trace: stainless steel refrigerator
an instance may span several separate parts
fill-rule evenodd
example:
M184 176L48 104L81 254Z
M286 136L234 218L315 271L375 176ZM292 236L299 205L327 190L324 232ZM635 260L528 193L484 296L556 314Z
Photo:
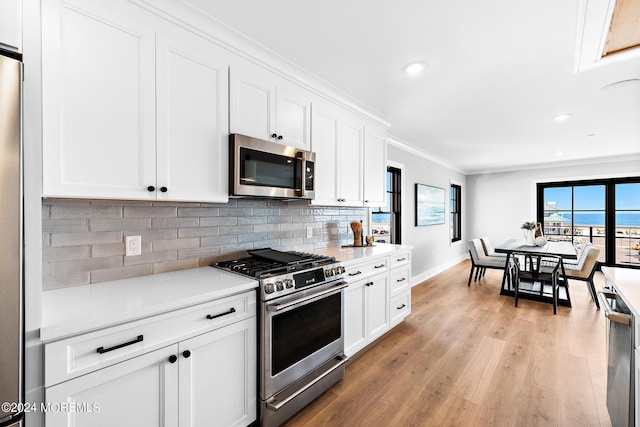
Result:
M21 148L21 94L22 72L21 55L0 50L0 404L0 426L21 426L23 422L22 404L24 403L24 314L23 291L23 252Z

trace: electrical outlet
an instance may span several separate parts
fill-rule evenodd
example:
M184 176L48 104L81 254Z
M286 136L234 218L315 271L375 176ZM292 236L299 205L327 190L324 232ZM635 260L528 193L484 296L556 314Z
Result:
M309 225L306 229L306 237L309 238L313 237L313 228L310 226Z
M134 256L141 255L141 236L126 236L125 241L125 256Z

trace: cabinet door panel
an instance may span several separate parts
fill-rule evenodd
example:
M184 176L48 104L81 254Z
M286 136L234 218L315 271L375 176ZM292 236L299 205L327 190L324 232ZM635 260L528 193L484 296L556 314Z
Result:
M51 411L46 414L46 427L106 427L119 426L142 427L175 426L178 421L177 407L178 403L178 363L169 364L168 357L177 353L177 345L173 345L57 385L46 389L45 394L46 401L50 404L67 403L78 407L93 408L94 403L98 405L97 411L82 410L70 411Z
M367 288L368 336L369 340L373 340L384 333L389 329L389 289L388 274L371 281L374 283Z
M366 315L366 305L365 294L367 287L364 286L363 281L356 284L350 284L345 291L344 309L345 317L344 323L345 343L345 354L350 357L365 346L367 338Z
M228 201L228 121L227 110L228 88L228 60L225 52L211 43L185 30L173 27L165 29L167 36L158 36L157 49L157 98L158 120L157 149L157 188L167 187L168 192L157 192L158 199L173 200L223 202Z
M337 171L337 152L339 140L339 122L338 115L333 113L329 107L314 102L313 121L313 138L312 149L316 154L316 163L315 198L311 204L324 205L339 205L338 198Z
M180 352L187 350L191 352L188 358L180 357L180 426L201 427L214 425L223 426L246 426L256 419L257 388L256 383L257 374L256 361L256 318L254 317L196 337L180 343Z
M229 100L230 112L230 132L242 134L263 139L272 140L271 136L275 131L275 82L269 72L255 65L243 64L231 66L230 77L230 96Z
M278 142L306 150L310 150L310 129L311 107L310 94L302 88L296 85L281 80L277 87L277 109L276 122L277 134L283 136L283 140L278 140Z
M364 159L364 204L366 207L381 206L385 206L386 186L385 188L386 166L386 145L384 132L376 127L369 129L368 126L365 130Z
M362 206L363 200L363 190L362 179L363 181L362 166L363 162L362 155L363 127L356 121L343 121L341 128L340 150L338 160L340 173L339 186L341 197L347 206Z
M22 51L22 0L4 0L0 2L0 45L11 50Z
M109 198L148 198L156 196L147 192L146 187L155 183L155 124L154 33L148 20L142 19L137 7L123 3L114 3L109 9L95 1L83 1L81 8L70 1L48 1L42 3L43 13L43 191L46 196L100 197Z

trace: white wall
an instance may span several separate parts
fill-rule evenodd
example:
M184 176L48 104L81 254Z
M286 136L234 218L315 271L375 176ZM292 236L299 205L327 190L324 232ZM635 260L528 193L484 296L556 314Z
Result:
M636 160L630 161L535 169L514 172L492 173L467 176L467 191L466 195L467 209L467 240L486 235L490 237L494 245L511 238L519 238L523 236L520 226L524 221L535 221L536 197L536 183L541 182L548 182L632 176L640 176L640 163Z
M466 206L465 199L467 191L465 183L466 179L464 174L411 152L390 144L388 148L388 160L399 163L404 165L402 180L403 203L402 210L402 244L413 246L412 261L412 284L416 284L438 273L455 264L467 255L465 231ZM462 202L463 234L461 242L451 245L449 235L449 215L445 216L445 224L415 227L415 184L420 183L445 189L445 212L449 212L449 189L451 181L462 186Z

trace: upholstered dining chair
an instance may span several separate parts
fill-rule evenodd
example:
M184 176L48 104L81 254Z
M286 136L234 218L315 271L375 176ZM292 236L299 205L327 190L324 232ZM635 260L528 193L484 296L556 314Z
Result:
M506 257L502 256L492 256L486 255L482 243L480 239L473 239L468 242L468 247L471 260L471 268L468 281L468 286L470 286L472 277L474 277L474 269L475 271L475 275L474 282L483 276L487 268L504 270L506 267Z
M593 278L597 267L600 250L591 243L587 243L583 247L575 263L564 259L564 266L566 277L570 279L585 281L592 299L599 310L600 307L594 284Z
M495 252L494 248L488 236L484 236L480 238L484 251L485 255L490 256L498 256L505 257L508 255L504 253L499 253Z

